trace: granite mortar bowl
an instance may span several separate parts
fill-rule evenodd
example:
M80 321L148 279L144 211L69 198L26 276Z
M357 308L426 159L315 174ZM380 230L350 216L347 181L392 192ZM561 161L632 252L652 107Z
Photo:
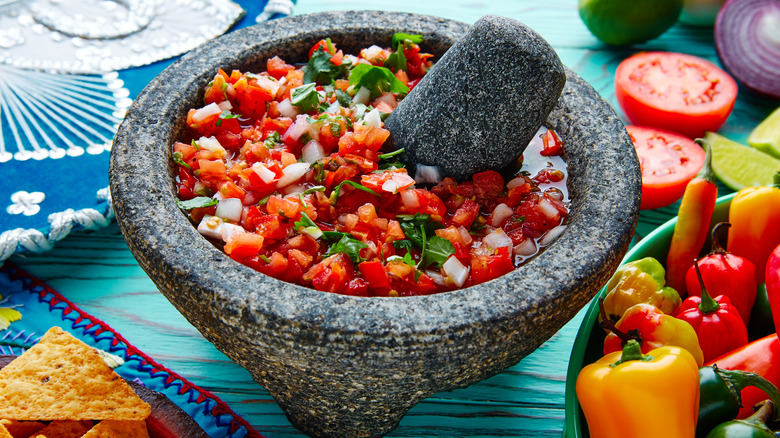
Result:
M254 379L271 393L294 426L313 436L381 436L393 430L410 407L435 392L463 387L498 373L535 350L576 314L608 280L627 250L638 218L641 182L639 165L630 139L615 112L586 82L568 69L565 89L546 123L563 137L568 168L571 209L568 228L546 251L508 275L474 287L436 295L400 298L364 298L325 293L276 280L233 261L199 234L176 205L171 145L184 134L187 109L203 105L203 89L219 68L262 71L267 58L277 55L288 61L304 62L310 47L320 38L329 37L348 54L372 44L389 47L393 33L400 31L424 35L423 49L439 56L469 28L467 24L434 17L402 13L362 11L323 13L286 18L230 33L187 54L152 81L132 105L118 131L111 154L110 183L117 220L132 253L163 294L211 343L250 372Z

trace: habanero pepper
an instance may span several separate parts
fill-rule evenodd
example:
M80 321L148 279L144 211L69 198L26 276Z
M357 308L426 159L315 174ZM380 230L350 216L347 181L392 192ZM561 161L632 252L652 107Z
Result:
M622 350L607 355L595 362L584 367L579 373L576 384L576 393L586 419L591 438L623 438L631 436L639 436L673 438L693 438L695 434L700 390L697 363L688 351L682 348L669 346L651 350L646 356L641 353L639 343L631 339Z
M780 326L780 244L771 252L766 264L765 275L767 296L769 301L770 306L775 328L777 331Z
M745 420L734 420L723 423L714 428L710 433L706 435L706 438L775 438L775 434L766 424L768 420L772 417L775 410L773 403L768 400L761 405L757 412Z
M696 429L696 435L700 438L704 437L715 427L727 420L731 420L736 418L742 405L741 392L744 388L751 387L759 388L768 394L775 403L780 403L780 391L772 383L755 373L736 370L724 370L714 366L707 366L699 368L700 386L700 398L698 419Z
M772 334L749 343L707 363L705 365L716 365L723 370L738 370L756 373L776 386L780 386L780 340L776 333ZM746 418L753 413L752 407L759 402L770 397L767 393L756 387L747 387L742 390L741 395L743 407L739 411L738 418Z
M612 276L606 286L606 294L604 300L604 308L609 319L613 323L620 319L627 309L639 303L646 303L658 308L664 313L672 314L680 304L681 300L676 290L665 286L665 272L663 267L655 258L647 257L622 265Z
M756 268L756 284L764 283L765 267L770 254L780 243L780 188L763 186L764 187L750 187L740 190L731 201L729 212L729 221L732 225L728 238L727 248L731 253L745 258L751 261ZM774 181L778 181L777 174Z
M652 305L640 303L628 309L618 323L604 322L603 325L609 332L605 338L603 351L605 355L621 350L626 343L632 339L639 342L643 353L647 353L651 350L663 346L678 346L688 351L700 366L703 362L703 353L700 347L696 332L688 322L680 320L664 313Z
M712 298L705 287L698 261L694 261L695 272L701 285L701 296L690 296L684 300L675 316L678 319L688 322L696 332L704 357L704 361L708 361L748 343L747 329L737 310L731 303L727 296L721 295Z
M694 259L699 256L707 237L709 226L715 206L718 192L711 164L711 148L705 140L699 139L695 141L704 147L706 154L704 166L694 179L689 182L684 192L678 212L678 219L675 225L666 261L666 282L681 295L685 296L685 276Z
M706 256L698 259L698 266L701 271L701 276L707 284L708 291L712 297L723 295L728 297L732 305L736 307L745 325L749 324L752 309L756 299L757 289L755 278L756 267L747 259L730 253L721 246L717 236L720 230L732 226L728 223L722 222L715 225L712 231L712 251ZM695 269L692 265L686 275L686 286L689 296L698 295L702 287Z

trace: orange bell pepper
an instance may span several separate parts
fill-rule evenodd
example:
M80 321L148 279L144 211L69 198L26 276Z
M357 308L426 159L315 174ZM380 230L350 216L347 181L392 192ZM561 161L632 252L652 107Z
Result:
M752 262L755 267L756 284L764 283L765 267L770 254L780 243L780 188L763 186L764 187L750 187L740 190L732 200L729 212L729 221L732 226L729 232L727 247L728 251L735 255L745 258Z

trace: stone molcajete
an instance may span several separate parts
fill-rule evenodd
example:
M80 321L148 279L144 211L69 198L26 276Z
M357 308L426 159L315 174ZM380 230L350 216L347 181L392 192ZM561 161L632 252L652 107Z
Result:
M500 372L536 349L577 313L608 279L627 250L638 216L641 185L639 164L630 139L613 109L586 83L569 69L564 90L544 123L562 136L568 165L571 211L567 230L542 254L513 272L495 280L463 290L427 296L399 298L364 298L324 293L275 280L234 261L200 235L176 205L171 145L185 133L187 109L202 104L204 86L220 68L262 71L266 59L277 55L292 62L305 62L309 48L320 38L329 37L348 54L372 44L389 47L393 33L400 31L424 35L423 49L439 57L468 30L469 25L434 17L400 13L364 12L325 13L287 18L231 33L186 55L160 75L135 100L117 134L111 156L110 180L116 218L134 255L164 295L210 342L250 372L274 397L295 426L314 436L380 436L394 429L408 409L435 392L462 387ZM498 64L483 69L502 69Z

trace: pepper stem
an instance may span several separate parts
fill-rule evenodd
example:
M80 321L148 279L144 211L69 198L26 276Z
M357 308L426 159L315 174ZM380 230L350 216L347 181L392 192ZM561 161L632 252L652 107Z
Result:
M713 299L707 291L704 284L700 269L698 263L698 258L694 260L694 266L701 288L701 301L699 305L699 309L701 313L705 314L709 314L715 312L720 309L720 305Z
M705 160L704 164L702 168L699 172L696 177L705 180L710 183L715 183L716 179L711 164L712 160L711 156L711 148L708 141L702 138L698 138L693 140L700 145L705 151Z
M599 297L598 301L599 305L600 315L602 319L601 327L613 333L621 339L621 343L624 347L628 341L633 340L637 341L641 344L641 340L617 328L615 324L609 319L604 306L604 297Z
M773 175L773 185L777 187L780 187L780 170Z
M716 364L713 367L714 372L720 376L734 391L737 401L741 406L741 393L742 389L751 386L755 387L765 392L771 399L776 407L780 401L780 390L772 383L760 375L756 373L737 370L726 370L718 368ZM774 421L780 421L780 412L774 412Z
M718 234L721 229L731 227L731 224L727 222L718 222L713 228L711 233L712 247L710 254L726 254L727 252L725 248L721 244L718 238Z
M754 425L760 428L768 431L770 430L767 425L767 423L773 416L775 410L773 402L770 400L766 400L761 403L759 409L755 413L742 421L749 424Z
M620 359L612 365L614 367L623 363L630 361L638 360L643 361L648 361L654 358L648 355L643 355L641 351L641 347L638 341L631 339L624 345Z

